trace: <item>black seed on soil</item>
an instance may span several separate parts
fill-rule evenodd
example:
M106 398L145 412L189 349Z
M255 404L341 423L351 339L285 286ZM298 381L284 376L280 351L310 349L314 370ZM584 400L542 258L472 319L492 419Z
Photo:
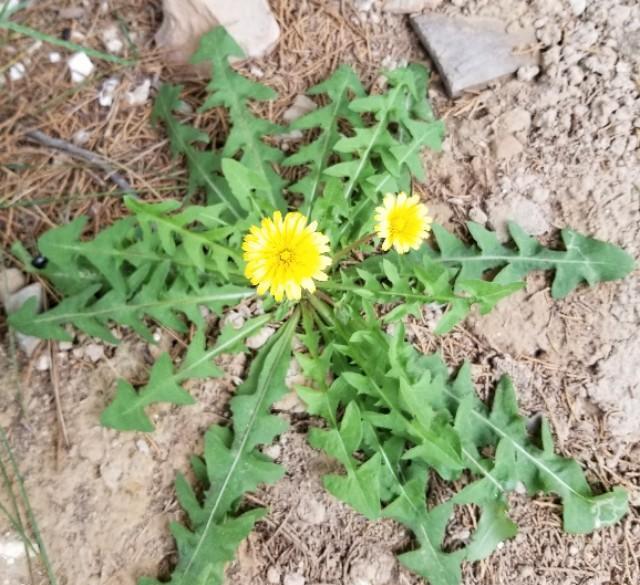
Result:
M67 27L65 27L61 32L61 36L60 34L61 39L65 41L69 41L71 36L71 28Z
M41 269L45 268L48 262L47 258L41 255L37 255L39 256L34 257L32 261L32 266L37 269Z

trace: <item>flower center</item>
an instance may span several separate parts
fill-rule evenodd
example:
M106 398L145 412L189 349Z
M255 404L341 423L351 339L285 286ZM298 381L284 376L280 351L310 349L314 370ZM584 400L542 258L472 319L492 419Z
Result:
M278 255L279 261L284 264L288 265L292 262L294 255L293 251L285 248L285 249L281 250Z
M408 218L400 217L394 219L391 223L390 228L391 234L400 234L406 230L408 222L407 219Z

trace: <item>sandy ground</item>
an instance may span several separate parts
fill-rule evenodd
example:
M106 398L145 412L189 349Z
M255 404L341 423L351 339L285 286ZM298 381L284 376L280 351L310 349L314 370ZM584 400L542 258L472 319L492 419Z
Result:
M565 225L614 242L640 257L640 165L637 158L640 127L640 6L630 0L587 1L584 13L575 14L581 3L551 0L427 1L439 12L502 17L512 25L534 28L542 50L541 73L531 81L513 79L449 102L435 77L430 97L449 128L444 153L424 157L431 179L422 188L438 220L456 228L469 218L498 229L511 217L548 241ZM640 581L640 423L640 383L636 365L640 360L640 281L637 272L623 282L583 289L561 302L552 302L544 276L530 277L525 291L502 303L492 315L473 318L442 339L432 335L433 315L410 321L408 331L422 351L441 350L454 365L469 357L478 387L485 393L504 371L514 377L525 413L543 412L551 418L560 451L580 460L595 486L623 485L631 492L633 510L620 525L583 538L564 535L554 501L513 497L513 511L521 532L487 560L464 567L464 585L637 585ZM111 398L118 375L142 381L156 350L125 334L120 347L102 347L79 335L73 347L53 345L61 404L70 444L65 446L57 420L50 371L37 371L38 355L30 361L19 355L21 399L15 399L14 365L8 342L0 352L0 424L7 429L61 585L133 585L139 576L168 574L174 551L167 522L182 517L172 488L176 470L186 470L190 454L199 451L204 429L225 417L227 400L244 368L243 357L226 363L227 378L190 387L199 403L191 408L156 410L157 431L150 435L119 433L99 427L98 414ZM98 63L98 78L71 92L63 64L50 64L46 47L31 48L31 40L1 48L5 59L28 61L26 78L8 81L0 101L1 165L3 249L18 237L30 246L40 231L87 212L95 229L121 214L119 201L97 173L61 155L25 143L21 130L28 114L44 131L70 139L83 130L87 146L119 163L140 192L151 198L182 193L183 171L170 162L165 138L149 126L150 103L127 108L122 97L143 82L176 79L153 51L152 34L159 22L158 4L114 0L105 12L88 11L70 20L56 10L75 4L43 2L29 14L35 24L57 35L66 28L86 36L83 41L100 48L100 30L121 18L128 26L143 59L128 70ZM292 428L268 451L288 469L284 481L249 498L270 507L270 513L243 547L228 571L228 585L394 585L423 583L398 566L392 554L411 544L406 533L392 522L369 523L322 491L320 477L333 464L305 444L305 433L312 423L293 399L280 406ZM366 83L375 82L379 68L425 57L402 16L381 14L376 2L368 11L357 11L349 2L272 2L285 33L271 57L244 67L281 94L268 113L277 121L291 100L342 61L354 63ZM0 585L28 583L20 553L9 553L16 538L0 520ZM120 82L114 107L101 108L96 100L101 80L115 74ZM449 546L466 540L472 515L463 510L447 531ZM197 105L202 84L188 80L189 101ZM221 120L213 115L199 122L213 132L222 130ZM436 483L431 489L434 497L448 488Z

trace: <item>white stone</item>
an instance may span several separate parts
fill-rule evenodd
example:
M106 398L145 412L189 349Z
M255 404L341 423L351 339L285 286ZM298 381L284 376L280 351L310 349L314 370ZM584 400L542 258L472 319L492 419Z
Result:
M4 270L0 269L0 303L4 305L9 296L18 290L24 287L26 279L22 272L16 268L9 268Z
M104 346L94 343L92 343L84 348L84 354L91 362L95 363L104 357Z
M305 585L306 580L303 576L297 573L286 574L283 580L283 585Z
M290 123L308 113L316 109L317 107L316 103L307 96L301 94L296 96L293 103L283 114L283 119L286 123Z
M323 523L326 519L327 512L325 506L320 502L312 498L303 498L298 505L297 512L298 517L304 522L311 525L318 525Z
M270 445L266 445L263 449L263 453L269 457L273 459L278 459L281 454L281 449L280 445L276 444L272 444Z
M51 64L52 63L58 63L62 60L62 56L59 52L53 51L49 53L48 58Z
M266 326L254 335L247 338L245 343L248 348L256 350L263 346L268 340L275 332L275 329L269 326Z
M165 52L169 60L178 63L187 63L191 55L196 48L201 35L217 25L223 25L250 59L266 55L275 47L280 35L279 25L266 0L163 0L163 22L156 35L156 45Z
M266 577L268 582L272 585L279 585L281 581L281 573L277 568L272 566L268 568Z
M481 209L477 207L473 207L469 212L469 219L479 224L483 225L487 222L488 218L485 212L481 210Z
M141 439L139 439L135 442L137 450L144 454L148 454L150 453L150 449L148 444L145 440Z
M376 0L354 0L354 5L357 10L361 12L367 12L371 10L375 1Z
M34 353L37 348L40 344L41 340L38 338L17 332L16 335L16 339L20 348L25 354L27 357L31 357Z
M21 289L20 289L7 296L5 306L7 313L13 313L22 307L29 299L34 298L36 299L36 312L41 312L44 296L44 292L41 283L34 283Z
M125 100L128 105L133 107L145 104L148 100L151 86L151 80L148 78L141 84L131 91L127 91L125 95Z
M90 138L90 133L85 130L79 130L73 134L72 139L73 143L79 146L86 144Z
M587 4L587 0L569 0L569 3L574 14L578 16L582 15L586 9Z
M386 0L381 8L385 12L400 14L407 14L420 12L426 8L432 9L435 8L442 3L442 0Z
M11 81L17 81L22 79L26 74L26 66L21 62L19 62L10 67L9 72L9 77Z
M517 73L517 77L520 81L529 82L533 80L540 72L539 66L535 65L524 65L518 69Z
M119 79L111 77L107 79L103 82L102 86L98 94L98 101L101 107L110 107L113 103L114 97L117 89L119 85Z
M50 370L51 366L51 358L48 352L46 352L41 354L36 362L35 366L36 370L41 372Z
M108 52L115 54L120 54L124 48L124 44L120 34L120 32L116 24L109 24L101 33L101 40Z
M245 319L238 311L230 310L224 317L222 321L223 326L229 325L235 329L240 329L245 322Z
M90 58L83 52L76 52L67 59L67 64L71 74L71 78L72 82L77 84L82 82L89 77L94 70L95 67Z

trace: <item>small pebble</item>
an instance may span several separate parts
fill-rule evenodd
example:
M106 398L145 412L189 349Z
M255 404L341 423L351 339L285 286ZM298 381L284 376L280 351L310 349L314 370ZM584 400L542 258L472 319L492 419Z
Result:
M19 62L9 68L9 77L11 81L16 81L20 80L24 77L26 73L26 69L24 63Z
M533 80L540 72L539 66L535 65L524 65L518 69L517 73L517 77L520 81L529 82Z
M67 59L67 64L71 74L71 78L72 82L77 84L82 82L89 77L94 70L95 66L85 52L77 52Z
M149 97L151 85L151 80L148 78L141 84L131 91L126 92L125 97L125 101L129 106L133 107L145 104Z
M55 51L49 53L48 58L51 64L52 63L58 63L61 61L62 57L60 53Z
M284 576L283 585L305 585L306 580L303 576L298 573L293 573Z
M264 345L268 340L275 332L274 328L268 326L265 327L256 334L252 336L247 338L245 343L248 348L252 349L258 349Z
M51 366L51 359L49 353L45 352L39 356L36 362L35 366L36 370L41 372L50 370Z
M268 582L273 585L279 585L281 580L281 573L277 568L273 567L269 567L267 571L266 577Z
M477 207L473 207L469 212L469 218L473 221L477 223L482 225L486 223L488 219L488 217L484 211Z
M101 107L110 107L113 103L114 97L120 81L116 78L109 78L103 82L102 87L98 95L98 101Z
M84 348L84 354L91 362L95 363L104 357L104 347L98 344L92 343Z

